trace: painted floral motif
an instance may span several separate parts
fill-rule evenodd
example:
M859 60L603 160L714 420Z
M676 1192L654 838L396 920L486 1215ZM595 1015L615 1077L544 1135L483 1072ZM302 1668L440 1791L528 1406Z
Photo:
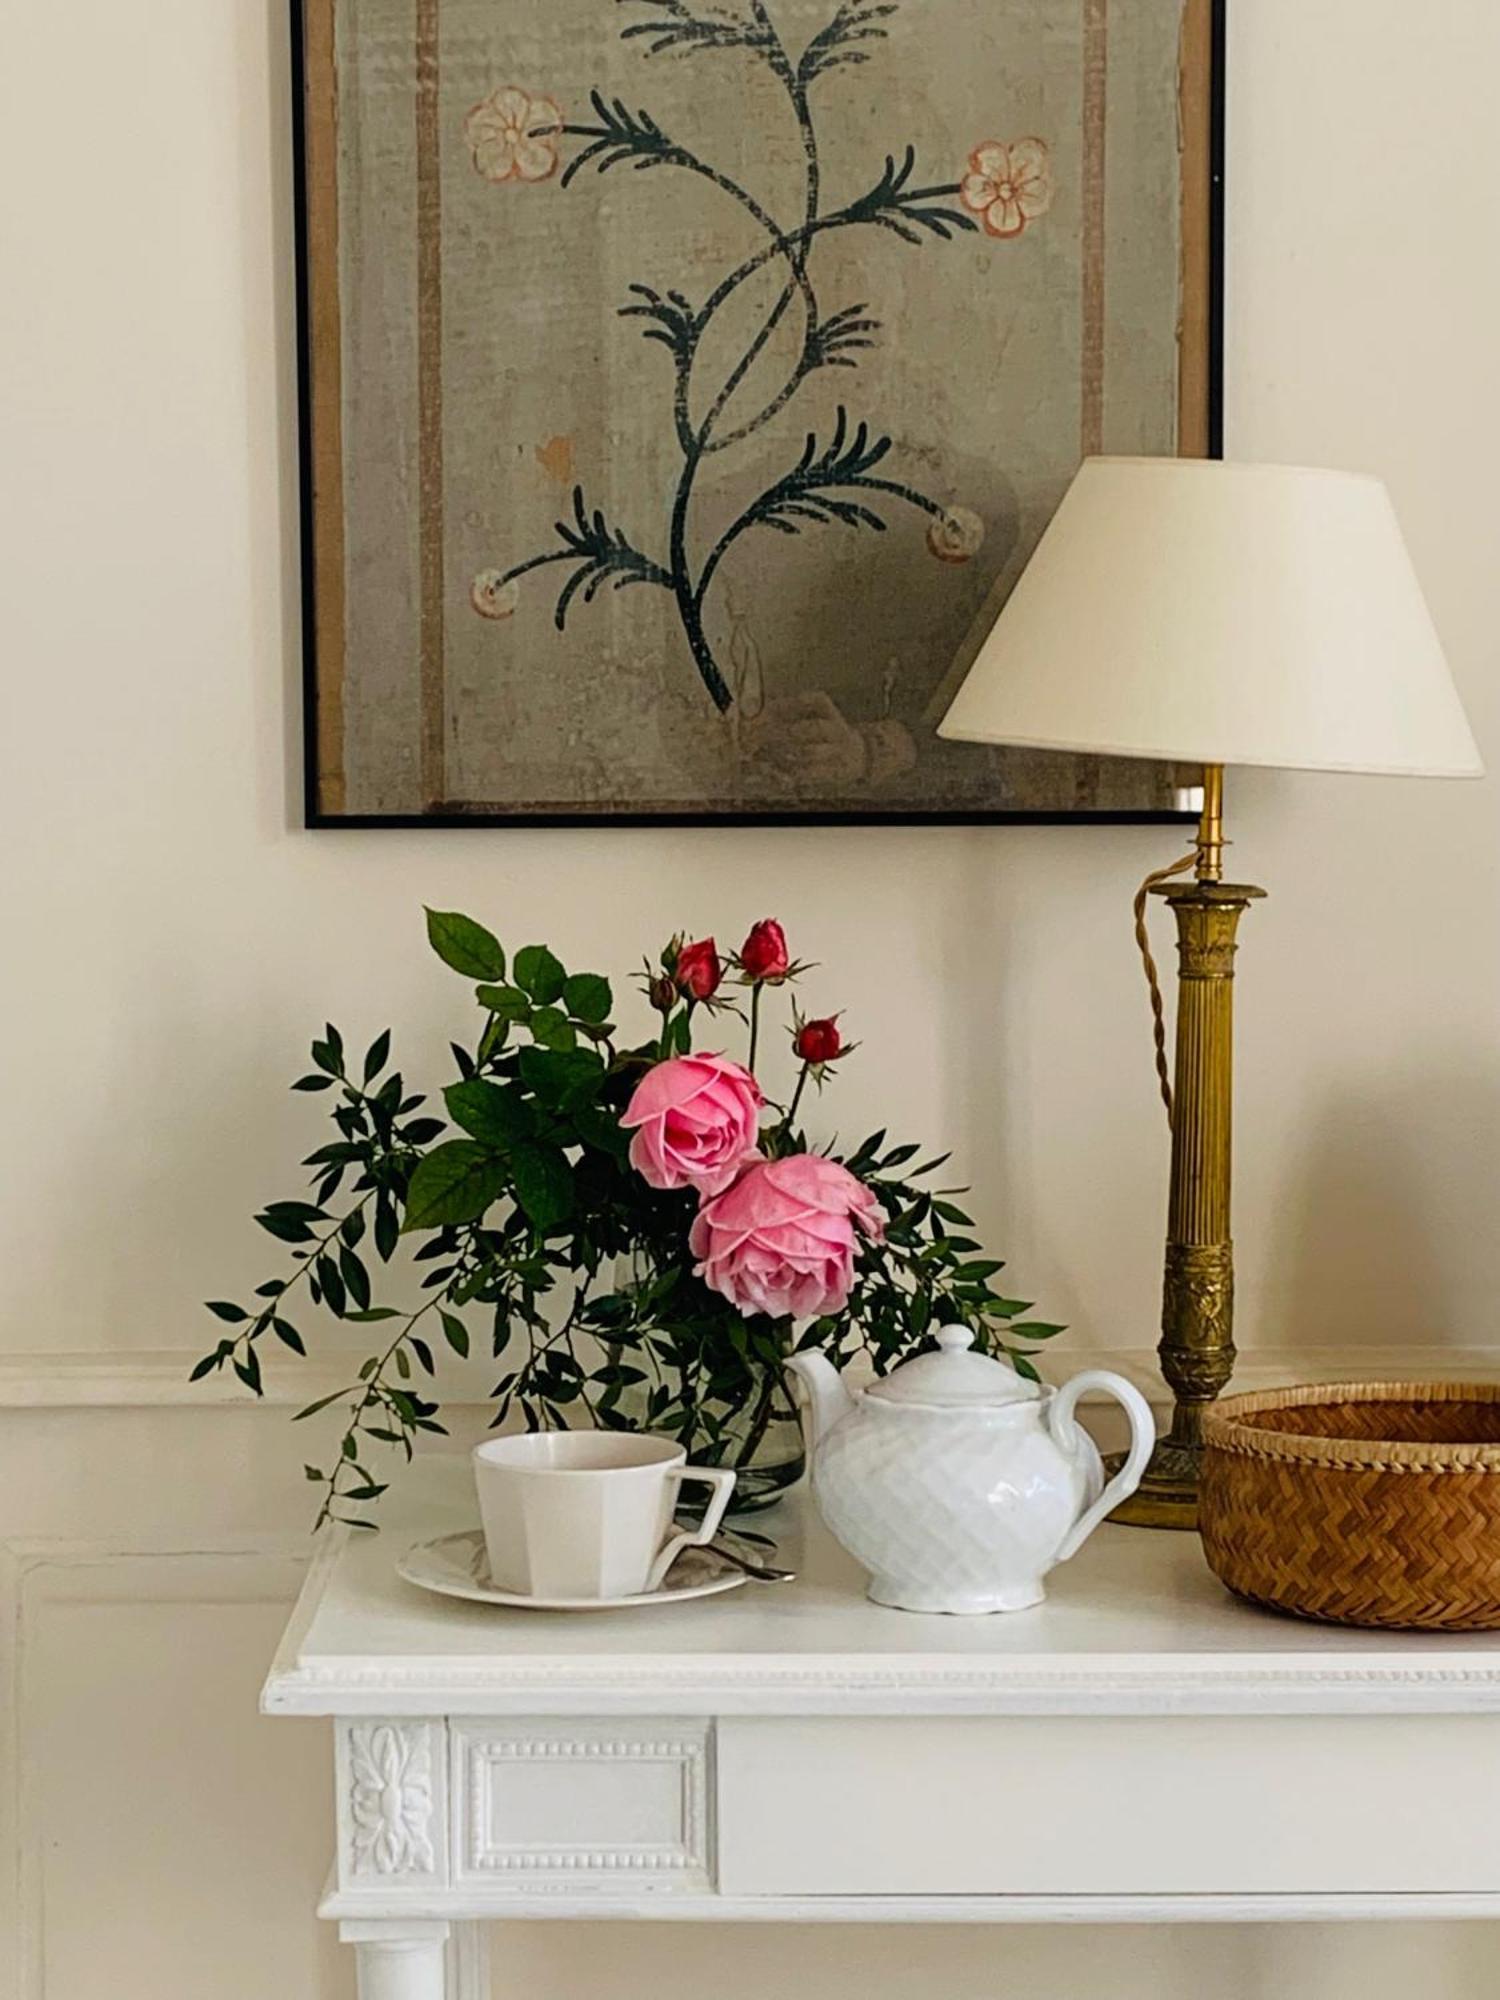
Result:
M985 230L993 237L1007 239L1020 236L1029 223L1048 213L1054 192L1049 148L1038 138L1024 138L1008 143L990 141L977 146L970 158L970 171L961 184L960 194L965 207L982 218Z
M559 161L557 139L564 123L559 105L548 96L533 97L519 86L501 86L469 112L464 125L476 171L495 184L515 179L532 183L548 180L556 173Z
M433 1802L429 1750L425 1732L402 1730L385 1723L356 1729L351 1733L350 1808L356 1862L382 1876L433 1870L435 1864L431 1833Z
M986 525L981 516L967 507L955 506L949 508L944 516L931 520L927 535L929 552L940 561L955 565L966 564L977 554L985 539Z
M836 233L877 230L913 248L958 242L981 229L958 181L937 184L919 170L915 146L890 145L864 182L834 174L821 119L824 94L853 81L882 54L904 0L827 0L801 8L803 33L789 43L764 0L733 10L708 0L618 0L621 38L651 62L699 52L764 67L783 94L806 170L794 210L778 215L759 194L621 96L590 91L591 117L561 125L559 135L582 142L561 173L561 188L620 169L668 169L693 176L753 221L764 241L715 283L707 272L687 291L633 282L617 313L671 358L670 411L680 462L656 551L642 550L575 484L571 512L555 522L556 545L475 579L470 600L480 616L503 619L515 606L506 589L546 566L565 568L553 622L564 633L574 604L590 605L603 591L642 586L672 595L687 648L714 708L731 711L747 686L743 636L732 611L728 659L712 598L723 565L752 532L795 537L823 528L883 534L895 507L925 516L932 553L947 563L968 561L981 545L984 524L899 475L891 431L840 402L822 432L798 425L805 448L718 532L698 518L708 495L700 475L723 453L760 443L813 379L836 369L847 382L885 331L867 301L833 302L827 292L838 276L819 252ZM549 101L502 90L470 117L478 169L494 178L554 165ZM1037 141L999 149L1009 194L986 182L985 226L995 231L1020 175L1030 213L1037 213L1046 149ZM779 385L766 382L763 361L779 333L790 360ZM737 359L718 322L730 310L740 314ZM835 712L830 725L862 755L859 736ZM768 293L753 286L769 270L780 271L780 285ZM761 709L766 704L758 670L747 676Z
M481 616L491 620L505 620L513 615L519 603L519 584L499 570L491 568L477 574L472 582L470 596L473 609Z

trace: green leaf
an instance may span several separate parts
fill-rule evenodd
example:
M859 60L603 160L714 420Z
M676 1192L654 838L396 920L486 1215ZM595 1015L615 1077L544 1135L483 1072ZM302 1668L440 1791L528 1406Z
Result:
M206 1303L208 1310L221 1320L232 1324L247 1321L250 1316L248 1312L236 1304L225 1301L210 1301Z
M427 932L431 947L449 968L472 980L503 981L506 976L506 955L498 941L487 929L460 913L435 911L429 908L426 912Z
M234 1371L241 1381L257 1395L262 1394L261 1377L258 1357L252 1347L245 1347L242 1357L236 1359L233 1364Z
M404 1233L476 1221L506 1189L510 1176L506 1162L470 1139L444 1143L419 1161L408 1188Z
M316 1277L326 1302L336 1317L343 1317L347 1306L347 1299L342 1277L332 1259L323 1254L316 1261Z
M470 1351L470 1342L468 1330L457 1317L440 1309L439 1316L445 1336L451 1348L463 1358L467 1358Z
M560 1051L531 1047L520 1051L518 1060L522 1080L548 1110L571 1111L591 1100L603 1086L606 1068L597 1055L588 1050Z
M382 1191L376 1202L373 1233L377 1251L383 1261L388 1262L394 1253L399 1236L400 1228L394 1206L389 1197Z
M272 1323L275 1334L286 1346L299 1355L306 1355L306 1347L300 1335L291 1323L277 1316Z
M561 963L546 946L534 945L523 948L516 956L514 970L515 981L539 1004L546 1005L556 1002L564 993L567 975ZM477 975L503 977L502 973L495 975Z
M340 1389L318 1400L296 1412L293 1421L299 1421L312 1417L342 1398L346 1392Z
M492 1148L507 1149L519 1140L530 1137L535 1125L531 1109L520 1092L476 1077L447 1087L443 1094L450 1117L465 1131Z
M349 1297L357 1308L364 1309L369 1307L371 1299L371 1288L368 1274L363 1263L348 1247L340 1247L338 1264Z
M522 1020L530 1013L531 1003L527 995L516 986L483 984L475 988L478 1003L505 1020Z
M312 1240L313 1232L307 1224L292 1218L269 1213L258 1215L255 1219L258 1225L280 1240L294 1244Z
M391 1037L390 1030L381 1033L371 1045L366 1055L363 1070L363 1081L367 1084L373 1080L385 1066L390 1053Z
M331 1075L321 1074L310 1074L297 1079L290 1088L297 1092L317 1092L326 1090L334 1087L334 1079Z
M557 1149L528 1144L516 1148L510 1162L516 1196L527 1217L538 1230L545 1232L564 1222L573 1211L574 1201L573 1175L565 1155Z
M545 1006L534 1011L529 1022L530 1031L536 1043L545 1048L556 1051L570 1052L577 1047L577 1031L562 1010L554 1006Z
M577 1108L570 1114L573 1127L579 1138L586 1146L622 1160L628 1156L631 1134L620 1125L614 1112L603 1106L588 1105Z
M200 1359L192 1370L189 1377L189 1382L197 1382L221 1365L221 1355L216 1351Z
M585 973L569 976L565 982L564 997L569 1014L577 1020L596 1025L608 1020L613 1004L612 990L608 980L599 975Z
M305 1479L313 1483L323 1483L324 1476L318 1468L305 1463L304 1468Z
M349 1322L359 1324L377 1323L400 1318L402 1313L392 1307L362 1309L345 1315Z
M1066 1330L1062 1325L1039 1322L1015 1322L1007 1328L1007 1336L1036 1341L1044 1341L1060 1334Z

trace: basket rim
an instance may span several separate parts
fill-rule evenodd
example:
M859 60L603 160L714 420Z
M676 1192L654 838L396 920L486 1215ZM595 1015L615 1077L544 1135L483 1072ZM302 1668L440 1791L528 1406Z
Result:
M1343 1403L1409 1402L1500 1403L1500 1382L1377 1380L1300 1385L1227 1397L1203 1412L1202 1431L1204 1447L1236 1456L1319 1464L1332 1468L1372 1471L1500 1472L1500 1442L1452 1444L1374 1439L1339 1439L1264 1428L1251 1421L1260 1414Z

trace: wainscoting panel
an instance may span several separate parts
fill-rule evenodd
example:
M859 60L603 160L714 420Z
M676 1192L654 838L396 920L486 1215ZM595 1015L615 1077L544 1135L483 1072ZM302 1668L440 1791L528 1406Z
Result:
M61 1545L16 1547L8 1565L12 1589L13 1821L19 1832L13 1967L17 2000L141 2000L212 1993L215 2000L267 2000L273 1993L333 2000L348 1988L348 1967L311 1907L328 1859L329 1748L325 1725L271 1723L256 1714L257 1687L299 1581L302 1564L289 1556L234 1549L194 1553Z

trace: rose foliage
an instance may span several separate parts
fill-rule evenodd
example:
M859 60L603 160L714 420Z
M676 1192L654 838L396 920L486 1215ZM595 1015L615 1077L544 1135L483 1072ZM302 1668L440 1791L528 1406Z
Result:
M372 1347L344 1387L298 1413L303 1420L338 1405L338 1439L306 1477L319 1488L318 1518L367 1527L391 1455L409 1460L420 1433L441 1431L437 1353L487 1361L496 1425L647 1427L679 1438L699 1462L749 1464L784 1387L782 1362L793 1348L820 1347L842 1364L862 1353L880 1374L923 1345L931 1328L959 1320L1030 1375L1035 1344L1060 1331L997 1289L1001 1262L983 1254L954 1191L932 1185L944 1162L877 1132L847 1151L813 1144L800 1121L809 1081L818 1093L851 1050L832 1015L806 1022L792 1003L785 1045L773 1065L761 1064L763 1003L806 975L774 919L755 924L739 951L721 955L713 938L672 941L642 977L644 1039L618 1025L615 988L601 974L569 971L547 946L530 945L510 956L490 930L459 913L427 912L428 941L445 964L473 985L479 1015L471 1042L451 1044L455 1072L436 1108L392 1066L390 1031L379 1033L357 1061L332 1025L311 1046L312 1067L292 1089L326 1097L335 1135L306 1156L307 1193L267 1204L255 1220L285 1251L287 1264L243 1299L210 1301L219 1334L193 1379L227 1368L259 1395L266 1341L304 1355L308 1309L368 1331Z

